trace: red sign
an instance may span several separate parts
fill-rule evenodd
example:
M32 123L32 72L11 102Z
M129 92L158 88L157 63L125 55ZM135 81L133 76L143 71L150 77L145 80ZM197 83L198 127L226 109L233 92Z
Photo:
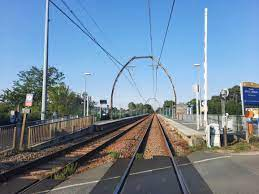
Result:
M27 94L26 97L25 106L27 107L31 107L32 106L33 98L33 94Z

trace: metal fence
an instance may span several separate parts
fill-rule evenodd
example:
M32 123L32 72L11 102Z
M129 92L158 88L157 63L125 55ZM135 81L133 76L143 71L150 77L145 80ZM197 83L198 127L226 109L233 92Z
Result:
M230 115L228 116L227 125L226 124L228 131L240 136L245 137L245 136L247 129L247 120L244 116L238 115ZM218 126L222 129L225 124L225 120L222 115L210 114L208 116L208 124L215 123L220 125ZM178 119L186 122L191 122L196 123L196 115L186 115L184 114L180 116L179 115ZM254 126L254 135L258 136L259 134L259 123L255 123L253 124ZM202 123L203 121L204 117L202 115Z
M6 151L6 150L10 150L14 149L15 145L16 130L16 126L14 125L6 125L4 126L0 126L0 153Z
M28 129L28 135L27 146L28 148L32 146L43 142L59 136L63 136L64 135L73 133L80 130L88 127L93 124L93 118L94 117L90 116L88 117L84 117L71 119L42 124L38 125L29 126Z
M88 127L88 126L92 125L95 120L92 116L87 117L61 118L55 120L35 121L26 123L25 134L24 142L28 148L34 145L38 144L56 137L72 133ZM0 153L12 150L19 145L21 129L21 125L10 125L0 126Z

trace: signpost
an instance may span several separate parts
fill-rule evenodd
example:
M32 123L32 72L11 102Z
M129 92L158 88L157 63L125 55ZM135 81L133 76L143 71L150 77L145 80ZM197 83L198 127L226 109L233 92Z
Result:
M243 116L244 114L247 119L247 123L246 138L247 142L249 142L249 138L252 134L253 135L254 128L254 124L258 123L257 124L257 128L258 127L259 115L259 84L251 82L242 82L240 85L240 89L242 105L242 110Z
M106 105L107 104L107 100L100 100L100 118L102 119L103 116L102 105ZM112 109L111 111L111 118L112 116ZM108 108L108 110L109 110L109 109Z
M31 107L33 102L33 94L28 94L26 95L25 106L27 107Z
M224 146L227 146L227 123L228 117L227 119L228 114L226 114L225 110L226 98L227 98L229 94L229 90L228 89L224 89L220 91L221 100L222 114L223 116L222 121L224 118L224 126L223 130L224 140Z
M100 104L102 105L103 104L107 104L107 100L100 100Z
M259 84L251 82L242 82L240 85L241 98L242 102L242 112L244 116L245 114L246 109L253 108L259 108Z
M22 110L23 114L23 118L22 127L20 139L20 150L23 150L24 136L26 124L26 120L27 114L29 114L31 111L32 110L27 107L31 107L33 103L33 94L28 94L26 95L25 106L27 108L23 108Z

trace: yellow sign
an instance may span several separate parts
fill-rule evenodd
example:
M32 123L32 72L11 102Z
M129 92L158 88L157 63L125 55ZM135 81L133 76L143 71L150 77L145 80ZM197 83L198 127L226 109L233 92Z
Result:
M252 82L242 82L242 86L244 87L248 87L259 88L259 84Z
M259 118L259 108L246 108L245 112L246 110L246 113L249 113L249 115L253 114L252 118ZM251 117L250 115L249 117Z

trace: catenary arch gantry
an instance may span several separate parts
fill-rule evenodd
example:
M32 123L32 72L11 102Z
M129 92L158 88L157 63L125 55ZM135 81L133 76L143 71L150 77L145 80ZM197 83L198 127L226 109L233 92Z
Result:
M153 61L157 64L157 67L160 67L168 78L172 87L172 91L174 99L172 100L176 103L175 104L172 108L172 116L173 118L176 114L176 110L177 98L175 86L174 87L173 81L171 76L165 67L157 60L152 56L134 56L124 65L118 73L114 81L112 88L110 102L110 115L112 119L113 105L113 99L114 93L116 86L117 83L119 78L127 66L132 62L136 60L145 59L149 59Z
M145 104L147 104L152 100L156 102L159 107L161 107L161 105L157 99L158 98L153 97L152 98L148 98L145 102Z

